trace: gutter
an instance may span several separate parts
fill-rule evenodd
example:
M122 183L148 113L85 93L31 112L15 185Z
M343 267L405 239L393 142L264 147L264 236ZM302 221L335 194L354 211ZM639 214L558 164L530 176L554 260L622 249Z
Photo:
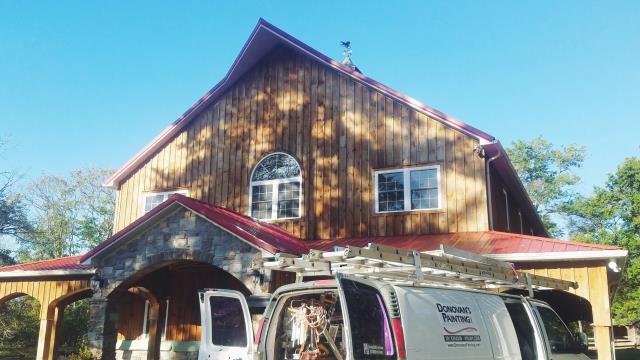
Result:
M522 253L494 254L487 254L486 256L497 260L514 262L535 261L553 261L576 260L610 260L619 258L626 259L628 252L627 250L595 250L593 251L579 251L557 252Z
M491 163L497 159L502 156L502 152L498 150L498 153L489 159L485 161L485 174L487 182L487 202L489 218L489 230L494 230L494 218L492 200L492 192L490 167Z

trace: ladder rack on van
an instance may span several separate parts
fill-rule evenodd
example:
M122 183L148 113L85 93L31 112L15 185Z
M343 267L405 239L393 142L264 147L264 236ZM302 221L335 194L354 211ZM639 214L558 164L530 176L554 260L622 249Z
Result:
M276 270L296 272L298 282L305 276L313 276L332 275L339 272L377 279L415 284L426 284L473 288L518 288L528 290L531 296L534 289L552 289L569 290L569 288L577 289L577 282L561 280L517 271L511 263L503 262L480 255L441 245L440 250L429 252L421 252L374 244L370 244L366 247L349 246L333 251L311 250L308 254L298 257L290 254L280 253L274 257L260 259L254 262L254 267Z

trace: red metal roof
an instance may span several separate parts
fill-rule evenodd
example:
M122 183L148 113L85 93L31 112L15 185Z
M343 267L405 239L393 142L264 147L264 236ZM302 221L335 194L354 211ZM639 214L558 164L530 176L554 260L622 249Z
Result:
M274 225L256 221L250 218L224 208L200 201L179 194L175 194L140 218L92 249L80 258L80 262L84 262L153 218L171 205L179 204L206 218L242 239L259 248L274 254L281 252L296 254L303 254L309 250L302 240Z
M107 180L104 185L111 187L117 187L120 181L125 178L142 164L209 105L213 103L217 98L269 51L279 44L286 44L332 68L339 71L355 80L430 116L439 121L474 137L485 143L493 141L494 137L423 103L374 80L351 68L332 59L261 18L252 32L242 49L224 78L205 94L177 119L165 129Z
M53 259L20 264L0 267L0 272L19 271L31 271L54 270L89 270L88 266L77 263L81 257L80 255L77 256L72 256Z
M619 247L606 245L584 243L533 236L493 231L484 232L469 232L423 235L413 235L339 239L330 241L326 240L310 243L309 247L321 250L330 250L335 246L343 247L347 245L365 246L369 243L373 243L406 249L412 249L422 251L429 251L438 250L441 244L463 250L481 254L543 253L556 252L590 251L613 250L619 250Z

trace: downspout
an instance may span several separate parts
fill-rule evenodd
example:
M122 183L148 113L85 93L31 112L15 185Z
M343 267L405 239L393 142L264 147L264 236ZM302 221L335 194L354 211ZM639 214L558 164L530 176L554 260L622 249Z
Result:
M487 184L487 199L489 219L489 230L494 230L494 221L492 201L492 192L490 168L491 163L495 160L502 156L502 152L498 150L497 154L485 161L485 169Z

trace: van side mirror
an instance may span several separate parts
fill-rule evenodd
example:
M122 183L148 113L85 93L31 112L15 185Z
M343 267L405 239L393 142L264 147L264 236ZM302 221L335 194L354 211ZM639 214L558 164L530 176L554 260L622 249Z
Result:
M588 351L588 338L586 333L582 332L577 332L575 335L575 341L577 348L578 351L583 353Z

